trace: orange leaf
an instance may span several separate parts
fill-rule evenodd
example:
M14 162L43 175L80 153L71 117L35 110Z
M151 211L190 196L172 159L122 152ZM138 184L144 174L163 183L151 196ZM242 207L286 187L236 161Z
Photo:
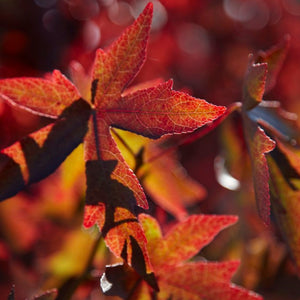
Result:
M47 79L35 78L22 78L4 79L0 80L0 96L14 105L17 105L34 113L54 118L57 118L63 111L67 107L75 101L80 99L81 97L75 86L59 71L55 70Z
M248 300L262 300L260 296L241 287L235 285L230 282L240 263L236 261L223 262L219 263L213 262L185 262L200 251L199 250L213 239L219 231L235 222L238 218L234 216L195 215L190 217L185 221L177 224L164 237L156 220L148 215L143 214L138 217L145 232L148 242L147 246L150 257L158 282L159 288L159 292L154 291L144 283L138 280L126 265L108 266L101 280L101 285L105 294L110 295L118 295L128 299L142 300L143 299L152 299L151 296L161 300L173 299L177 300L184 299L189 299L198 300L205 299L212 300L216 299L237 300L247 299ZM125 277L129 279L126 282L119 279Z
M79 118L82 122L77 122L75 117L66 129L71 130L71 143L65 150L63 138L68 141L69 137L50 130L42 150L33 141L36 159L29 155L25 157L29 169L26 179L30 183L46 176L53 171L78 143L84 139L87 184L86 201L87 207L85 211L84 222L86 226L98 225L110 249L118 256L122 256L126 262L132 266L151 284L155 286L145 244L147 244L137 219L138 207L148 208L147 200L139 181L122 156L110 132L110 127L117 127L153 138L158 138L162 135L189 132L214 120L223 114L227 108L213 105L180 92L173 91L171 81L141 90L132 89L126 93L125 89L137 74L145 60L147 46L153 11L153 6L150 2L141 14L106 51L99 49L96 53L90 79L79 64L72 63L72 76L78 85L78 89L58 71L54 71L47 79L27 78L7 79L0 81L0 94L6 100L36 113L64 120L64 112L78 102L84 101L88 113ZM24 158L17 153L20 147L11 146L17 148L7 162L24 170ZM59 159L52 164L52 160L45 164L46 151L59 155ZM123 221L119 221L120 210L125 217ZM89 118L87 134L86 133L86 118ZM34 135L38 136L43 133L43 129ZM50 145L46 143L53 134ZM34 160L28 164L27 158ZM22 181L18 190L24 186Z
M244 80L243 91L243 108L246 110L252 109L262 101L263 94L264 94L267 75L267 63L253 64L253 56L249 56L249 63L246 75Z

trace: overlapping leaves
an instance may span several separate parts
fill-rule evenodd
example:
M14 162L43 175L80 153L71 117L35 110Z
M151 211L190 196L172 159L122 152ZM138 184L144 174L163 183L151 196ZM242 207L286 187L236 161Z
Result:
M194 262L186 262L195 255L206 245L223 229L237 221L237 217L233 216L197 215L191 216L184 221L176 224L164 237L156 220L148 215L143 214L139 216L148 241L147 247L159 285L160 290L154 297L161 300L166 299L233 299L262 299L259 295L255 294L233 284L230 281L239 264L237 261L232 261L219 263L202 261ZM102 279L102 287L106 294L111 295L118 295L127 299L152 299L153 295L153 290L145 283L139 280L137 276L125 265L107 267L105 275Z
M76 82L80 82L78 89L58 71L44 79L36 78L27 78L5 79L0 81L0 94L3 99L13 104L27 109L36 114L44 115L53 118L55 122L1 151L1 200L14 195L28 184L38 181L53 172L78 144L84 140L87 186L84 223L87 227L97 224L105 238L106 243L114 254L121 256L141 274L155 289L156 285L152 273L152 269L147 252L145 235L137 219L137 206L144 208L148 207L145 195L139 181L122 156L110 132L110 126L131 131L154 139L166 134L189 132L217 118L224 113L225 108L212 105L203 100L196 99L184 93L173 91L171 81L133 92L123 93L126 87L136 75L143 64L146 56L146 49L152 16L152 3L148 5L132 26L128 27L121 36L105 51L98 49L90 77L86 76L78 64L73 73Z
M254 189L257 203L258 211L262 219L266 224L270 224L270 208L272 207L279 227L288 245L295 260L298 271L300 268L300 263L299 246L300 238L298 232L300 212L299 204L299 180L300 176L299 161L299 154L296 147L299 142L299 129L296 121L296 116L281 109L279 101L264 101L263 98L264 93L273 87L278 72L287 51L288 37L283 42L266 52L261 54L258 58L259 63L254 63L253 58L251 57L244 83L243 108L242 112L244 129L244 133L247 144L252 166ZM271 70L268 76L267 69Z

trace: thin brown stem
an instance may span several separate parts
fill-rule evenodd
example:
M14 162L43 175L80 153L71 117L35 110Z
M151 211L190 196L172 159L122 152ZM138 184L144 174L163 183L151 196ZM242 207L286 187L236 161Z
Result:
M118 139L126 149L133 157L134 159L136 156L136 155L129 145L128 144L119 134L114 128L109 129L113 132L113 133Z

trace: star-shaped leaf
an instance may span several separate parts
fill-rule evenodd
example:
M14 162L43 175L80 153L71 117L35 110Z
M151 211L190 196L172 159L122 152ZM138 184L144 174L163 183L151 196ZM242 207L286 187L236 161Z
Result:
M196 299L250 299L263 299L258 295L235 285L230 282L231 278L240 264L236 261L223 262L221 263L197 261L199 262L186 262L196 254L216 236L218 232L237 221L236 216L195 215L191 216L184 221L175 225L164 237L156 220L148 215L143 214L139 216L148 241L147 247L159 285L160 291L154 295L156 299ZM102 279L102 287L107 295L117 294L128 299L150 299L153 292L151 288L145 283L138 281L138 278L134 276L128 267L119 265L108 267L105 274ZM126 298L130 292L131 298ZM120 276L115 276L117 272ZM132 284L136 280L136 284Z
M18 178L16 186L3 193L3 198L11 196L27 184L43 178L55 170L68 154L84 139L87 185L84 225L88 227L97 224L101 230L107 244L114 254L121 256L155 287L146 247L146 240L137 218L138 206L144 209L148 207L145 195L139 181L122 156L110 132L111 127L121 128L154 139L166 134L190 132L222 115L227 110L223 107L213 105L184 93L172 91L172 80L143 89L133 89L126 93L125 89L137 74L146 59L146 49L152 17L153 7L150 2L135 22L105 51L101 49L97 50L90 79L78 64L73 64L73 77L78 85L78 89L58 71L44 79L26 78L5 79L0 81L0 94L2 98L14 104L30 110L35 113L51 117L56 120L55 124L40 130L25 140L25 148L18 142L2 152L4 160L1 176L8 172L10 178L4 180L12 181L16 173ZM49 152L57 154L59 159L47 162ZM73 106L77 103L83 106L81 115L80 109L74 111ZM62 131L55 130L60 122L65 122ZM70 108L72 112L70 123L65 115ZM68 145L64 148L64 141Z

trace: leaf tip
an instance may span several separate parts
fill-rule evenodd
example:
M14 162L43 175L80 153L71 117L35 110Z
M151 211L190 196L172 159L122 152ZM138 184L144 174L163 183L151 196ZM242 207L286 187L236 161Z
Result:
M144 11L149 10L151 12L153 12L153 3L152 2L148 2L148 3L145 8Z

